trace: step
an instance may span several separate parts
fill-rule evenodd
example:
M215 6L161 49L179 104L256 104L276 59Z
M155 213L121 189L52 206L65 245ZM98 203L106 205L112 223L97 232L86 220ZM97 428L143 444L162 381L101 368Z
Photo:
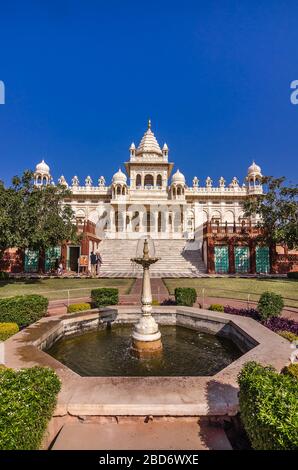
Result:
M198 249L194 250L183 250L190 244L185 240L154 240L155 250L155 256L162 258L150 267L150 271L153 277L161 277L163 272L172 277L191 277L198 276L206 271L205 266L201 258L201 253ZM133 263L130 259L136 256L138 240L118 240L106 239L102 241L100 250L103 262L101 268L101 272L108 277L114 277L117 275L125 277L132 276L140 277L142 271L141 267Z
M163 450L232 450L231 445L225 433L222 429L202 424L198 424L197 420L169 419L168 420L150 421L147 423L137 420L125 421L117 423L104 423L100 424L87 422L68 424L64 425L51 450Z

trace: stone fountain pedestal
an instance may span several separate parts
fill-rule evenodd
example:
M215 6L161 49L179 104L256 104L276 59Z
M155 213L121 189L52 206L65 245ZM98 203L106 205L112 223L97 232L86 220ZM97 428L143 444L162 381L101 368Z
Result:
M152 308L152 300L150 276L150 265L158 261L160 258L150 258L149 255L148 241L146 239L144 242L143 257L138 258L134 258L131 260L143 266L142 298L141 299L142 306L141 308L142 314L138 322L134 327L132 335L132 353L138 357L149 357L158 354L162 351L162 347L161 334L157 323L151 314Z

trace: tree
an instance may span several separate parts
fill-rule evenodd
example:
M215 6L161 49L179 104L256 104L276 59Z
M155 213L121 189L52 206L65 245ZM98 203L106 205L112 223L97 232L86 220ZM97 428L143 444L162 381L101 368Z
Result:
M5 188L4 184L0 182L0 256L3 255L4 250L10 247L16 247L22 249L27 248L43 252L47 249L60 244L67 240L77 241L77 231L74 222L74 214L71 207L64 202L70 194L69 190L61 185L49 185L40 187L36 187L33 182L33 173L27 170L21 177L14 177L10 188Z
M261 195L253 196L244 203L244 208L245 216L253 216L257 214L261 217L257 225L262 229L262 239L268 243L280 244L286 246L290 249L298 248L298 204L297 200L298 194L298 185L284 186L285 177L276 178L270 177L263 177L262 183L265 185L265 192Z

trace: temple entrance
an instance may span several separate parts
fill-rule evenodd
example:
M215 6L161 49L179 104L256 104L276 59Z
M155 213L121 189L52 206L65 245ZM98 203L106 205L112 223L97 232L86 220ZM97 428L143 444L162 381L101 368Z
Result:
M78 261L80 254L80 246L69 246L68 249L68 255L67 266L70 271L78 272Z

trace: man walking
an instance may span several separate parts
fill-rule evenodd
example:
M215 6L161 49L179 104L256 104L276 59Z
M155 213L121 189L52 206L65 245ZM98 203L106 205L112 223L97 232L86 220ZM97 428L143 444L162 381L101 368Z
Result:
M93 251L92 251L90 256L91 270L91 274L93 278L94 276L95 278L96 274L97 258Z

